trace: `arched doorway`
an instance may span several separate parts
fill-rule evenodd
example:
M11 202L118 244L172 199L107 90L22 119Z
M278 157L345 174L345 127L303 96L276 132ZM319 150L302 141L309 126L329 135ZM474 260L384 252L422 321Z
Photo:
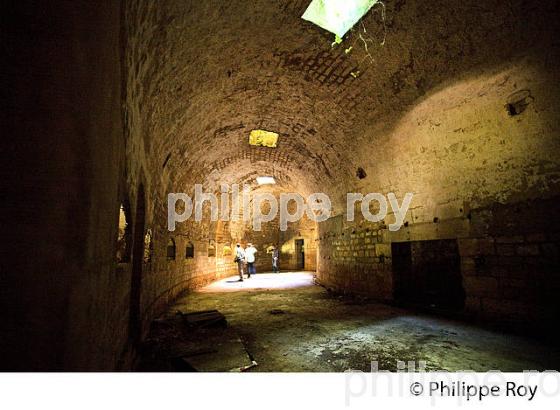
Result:
M136 343L140 340L142 331L142 324L140 314L141 293L142 285L142 272L144 257L144 245L145 215L145 195L143 185L140 185L137 196L136 211L133 246L131 286L130 295L129 322L129 338L132 343Z

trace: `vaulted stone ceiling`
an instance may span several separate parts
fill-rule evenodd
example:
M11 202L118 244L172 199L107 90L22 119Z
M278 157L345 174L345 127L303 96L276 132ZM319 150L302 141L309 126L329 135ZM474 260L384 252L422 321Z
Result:
M152 184L174 189L188 189L193 183L205 183L211 190L221 183L252 182L257 175L274 175L280 185L305 194L316 191L344 192L357 182L356 170L361 160L373 154L387 133L410 107L447 83L496 67L517 56L540 52L541 45L551 43L554 30L534 30L545 25L558 25L557 20L543 21L557 7L554 1L448 0L417 1L387 0L384 20L381 5L375 6L342 44L331 47L334 35L300 18L310 0L275 1L265 0L146 1L130 0L126 7L126 108L129 158L136 158L129 166L131 173L147 170ZM256 127L281 133L278 148L253 147L248 144L248 133ZM373 60L368 57L360 33L365 38ZM533 13L538 8L549 12Z

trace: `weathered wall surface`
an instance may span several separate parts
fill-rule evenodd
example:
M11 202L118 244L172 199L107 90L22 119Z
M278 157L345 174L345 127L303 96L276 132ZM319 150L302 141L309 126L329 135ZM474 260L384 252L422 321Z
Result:
M303 240L303 248L304 260L303 269L307 271L316 271L317 249L317 224L305 216L297 223L288 224L288 229L280 234L279 248L280 252L279 266L281 270L290 270L294 271L301 270L301 266L298 260L296 241Z
M381 300L391 300L393 295L393 287L391 271L391 251L390 242L384 238L388 229L383 224L371 223L364 221L353 223L348 223L344 215L340 215L318 225L319 233L317 267L317 275L320 282L339 291L369 295L374 296Z
M128 2L129 49L127 99L129 107L128 184L134 186L136 175L146 175L151 194L154 225L162 225L165 193L175 190L191 192L194 183L202 183L212 192L223 182L252 183L257 175L273 175L282 188L300 193L325 192L331 197L336 215L342 211L346 192L395 192L400 200L409 191L415 194L407 226L393 235L384 224L348 223L335 219L318 227L318 274L324 282L343 290L363 292L391 300L393 291L391 243L395 241L491 237L502 234L483 231L476 212L500 204L522 203L531 197L545 198L557 195L557 100L558 92L554 68L558 60L556 7L553 1L531 2L472 1L388 2L385 22L377 8L362 21L372 41L369 59L355 31L348 36L342 46L331 47L331 37L299 19L308 1L272 2L248 1L183 3L177 0L161 4L138 1ZM278 149L252 147L247 144L248 132L257 127L280 133ZM510 117L505 107L513 93L529 89L531 102L519 116ZM294 231L284 238L287 262L294 263ZM208 225L196 236L196 227L186 228L183 234L207 241L212 231ZM165 275L155 274L150 286L161 290L170 284L156 285ZM265 243L272 238L248 237L244 239ZM367 172L361 180L355 176L359 166ZM249 22L257 22L261 29L257 34ZM510 226L504 220L494 226Z
M344 207L345 192L395 192L400 200L409 191L415 194L406 227L391 234L384 223L346 222L338 216L318 226L293 226L280 238L284 268L294 262L294 239L305 239L306 269L313 270L316 252L318 276L324 283L342 290L391 299L393 292L391 242L458 238L467 311L490 319L527 321L555 317L558 267L559 124L558 55L558 11L556 1L492 0L388 1L384 22L378 7L362 21L372 39L371 59L359 41L360 27L339 46L331 47L332 36L300 18L309 1L213 0L195 2L131 0L99 4L81 1L39 5L21 1L5 14L14 16L1 28L8 62L5 79L6 109L1 112L8 160L2 170L2 227L13 237L3 249L1 285L3 369L39 369L106 370L130 367L133 356L129 332L133 263L117 264L115 248L120 204L128 203L132 239L145 233L136 231L140 187L145 190L145 228L153 233L153 258L142 264L140 310L143 329L178 294L236 271L223 247L239 239L258 240L232 224L187 223L172 233L166 230L168 192L193 193L194 184L201 183L206 191L215 192L221 183L254 184L257 175L274 176L280 188L304 194L323 191L330 196L337 215ZM280 133L278 148L254 147L247 144L248 133L257 127ZM529 103L519 115L510 116L505 108L514 93L529 91ZM175 239L176 258L167 259L168 239ZM184 258L187 241L195 245L195 258ZM216 255L207 253L213 240Z
M302 269L312 271L316 270L316 231L317 227L315 222L309 219L305 213L299 221L288 222L285 231L280 230L280 214L270 221L262 223L260 231L254 231L253 226L253 221L244 224L244 232L240 239L243 245L251 241L256 246L259 252L256 259L256 267L258 272L268 272L272 270L271 254L266 253L267 248L272 245L277 246L279 250L279 269L293 271L302 270L301 264L298 264L298 258L296 254L296 240L303 240L304 262ZM295 201L289 201L286 206L289 214L294 215L298 212ZM266 200L261 206L261 215L267 215L270 210L270 203ZM280 204L280 191L272 189L268 189L275 197L278 204ZM254 192L263 192L262 188Z
M243 243L251 242L256 246L259 251L257 255L256 264L257 272L270 272L272 269L272 254L266 253L266 249L272 245L278 246L279 250L279 268L284 271L297 271L302 269L298 264L298 259L296 253L296 240L304 240L304 263L303 270L314 271L316 268L316 224L305 216L302 221L289 223L286 231L280 231L278 218L270 222L263 224L261 232L248 232Z
M390 242L459 238L464 288L467 296L466 311L485 318L529 323L543 322L559 312L553 296L560 288L558 242L559 223L557 198L560 191L560 163L556 154L560 148L559 89L556 71L547 59L534 57L515 61L484 75L468 77L440 89L425 97L404 116L384 143L377 146L362 160L369 176L356 185L363 192L395 192L400 200L407 191L415 194L404 226L393 234L380 224L367 230L368 223L340 223L321 228L320 238L326 246L321 248L319 275L325 282L349 291L365 291L381 298L391 298L391 258L378 259L381 254L390 256ZM510 115L507 105L521 90L530 102L519 115ZM394 222L390 215L386 223Z

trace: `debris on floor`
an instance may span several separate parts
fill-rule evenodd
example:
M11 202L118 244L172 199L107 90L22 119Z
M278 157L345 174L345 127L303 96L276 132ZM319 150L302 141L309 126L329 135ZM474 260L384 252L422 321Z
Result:
M323 287L313 285L310 273L305 280L302 274L283 273L269 278L285 288L258 290L256 285L250 289L231 291L226 286L237 289L237 283L226 283L228 279L180 298L168 311L172 317L178 309L184 313L216 309L226 316L229 327L236 331L227 350L232 351L239 348L238 360L230 359L228 366L212 366L239 373L243 366L249 366L254 359L259 366L249 368L246 372L343 372L351 369L369 372L374 368L378 370L399 371L399 362L411 363L428 371L458 371L462 370L485 371L492 369L511 371L556 369L560 360L560 354L557 345L547 345L528 338L486 329L464 322L380 303L366 298L329 292ZM220 353L185 358L189 364L198 369L203 364L195 363L195 359L207 360L211 357L218 358ZM212 348L223 350L218 345L198 344L195 349ZM264 273L259 279L269 280ZM205 368L210 368L210 363L204 362ZM249 353L241 351L244 345Z
M225 316L217 310L202 311L185 313L178 311L174 314L157 319L153 322L148 336L141 349L139 362L137 370L143 371L206 372L246 371L258 365L247 351L245 346L235 329L229 327Z
M227 320L223 314L216 310L208 310L206 311L194 312L186 314L180 311L177 311L177 314L181 316L185 324L190 327L227 327Z
M244 372L252 368L257 366L258 364L257 362L253 360L251 364L240 368L235 368L230 370L230 372Z

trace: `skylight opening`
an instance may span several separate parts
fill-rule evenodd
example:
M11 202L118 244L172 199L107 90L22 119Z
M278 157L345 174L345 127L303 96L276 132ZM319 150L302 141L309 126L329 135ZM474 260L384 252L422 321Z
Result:
M256 180L258 185L269 185L276 184L274 177L270 176L259 176L261 177L257 177Z
M274 132L263 130L254 130L250 132L249 140L249 144L255 146L261 146L275 148L277 145L279 134Z
M312 0L308 8L302 16L303 19L311 22L333 33L341 39L379 0Z

